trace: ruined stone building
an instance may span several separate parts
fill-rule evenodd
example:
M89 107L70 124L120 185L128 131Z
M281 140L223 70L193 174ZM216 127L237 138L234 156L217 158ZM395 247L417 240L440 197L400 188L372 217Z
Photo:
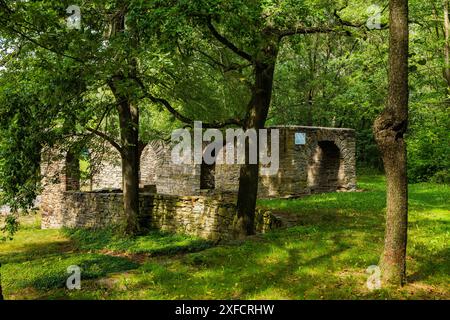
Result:
M163 142L153 141L144 148L140 161L140 184L142 188L140 203L141 218L148 221L150 226L166 230L197 235L206 238L216 239L228 237L235 213L235 195L238 189L240 164L217 164L213 165L199 164L174 164L171 160L171 148ZM356 186L355 159L355 130L331 128L292 126L270 127L279 130L279 169L276 175L260 175L258 197L263 198L296 197L315 193L353 190ZM44 190L41 197L43 219L42 224L43 228L62 227L102 227L114 223L123 212L121 187L122 183L120 160L119 154L113 149L112 156L101 164L100 168L91 179L91 192L81 192L79 166L77 158L70 154L65 154L60 160L43 161L42 168ZM257 228L261 231L270 227L273 222L267 213L261 212L257 214Z

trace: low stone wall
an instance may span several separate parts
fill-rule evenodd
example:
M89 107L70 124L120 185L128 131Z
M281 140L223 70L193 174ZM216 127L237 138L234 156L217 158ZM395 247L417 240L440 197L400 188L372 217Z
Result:
M60 197L60 206L51 208L42 208L42 218L41 225L43 229L68 227L69 228L103 228L118 224L123 214L123 193L111 193L68 191L62 193ZM143 215L142 220L151 211L151 195L145 193L140 195L140 213Z
M212 240L233 239L232 226L236 211L235 199L226 195L206 196L178 196L147 193L141 193L139 206L141 225L161 230L186 234ZM85 192L70 191L62 193L61 206L50 211L42 211L42 228L59 228L63 227L74 228L104 228L117 224L123 215L123 193L115 193ZM258 211L255 220L255 226L258 232L266 232L280 225L276 219L270 212Z

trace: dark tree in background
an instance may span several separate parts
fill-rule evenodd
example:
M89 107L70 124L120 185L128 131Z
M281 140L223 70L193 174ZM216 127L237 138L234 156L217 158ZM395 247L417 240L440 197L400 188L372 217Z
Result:
M409 95L408 84L408 49L409 45L408 22L408 0L390 0L390 41L389 64L389 90L387 102L385 109L375 121L374 130L376 140L381 153L386 174L387 190L387 197L385 243L381 261L382 278L384 283L404 285L406 278L406 256L407 234L408 200L407 173L407 154L404 134L407 128L408 118L408 99Z

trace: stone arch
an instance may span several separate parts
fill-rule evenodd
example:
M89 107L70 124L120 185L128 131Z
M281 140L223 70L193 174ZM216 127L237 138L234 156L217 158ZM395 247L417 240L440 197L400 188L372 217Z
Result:
M342 191L355 190L356 186L355 157L355 139L353 130L336 128L332 130L328 130L325 128L317 131L315 138L316 142L311 145L310 161L308 167L308 186L311 190L311 192L323 192ZM323 145L328 143L324 142L333 143L339 150L339 166L336 184L328 183L322 188L317 189L314 185L314 173L317 168L317 151L319 142ZM332 172L330 176L336 176Z

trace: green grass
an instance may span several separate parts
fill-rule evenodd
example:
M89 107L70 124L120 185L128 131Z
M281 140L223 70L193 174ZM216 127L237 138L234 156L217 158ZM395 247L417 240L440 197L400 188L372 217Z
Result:
M410 206L407 266L409 283L403 288L386 288L371 292L365 285L368 276L365 272L368 266L377 264L383 246L385 197L384 190L384 177L377 175L367 175L360 178L358 185L364 192L326 194L291 200L261 200L258 205L275 211L298 214L299 225L290 228L278 230L243 241L214 246L197 238L156 232L134 239L118 239L110 231L62 230L38 230L38 222L29 221L13 241L0 244L0 257L5 295L10 299L26 298L55 299L421 299L449 299L450 251L450 186L426 183L410 185ZM82 291L69 291L63 288L67 266L73 264L82 266Z
M135 238L121 238L115 235L112 230L104 230L93 232L89 230L76 229L78 230L67 229L62 232L69 237L80 250L99 250L103 249L107 251L116 252L126 252L132 254L167 255L185 252L191 252L203 250L212 246L212 243L195 237L158 231L152 231L145 235Z

